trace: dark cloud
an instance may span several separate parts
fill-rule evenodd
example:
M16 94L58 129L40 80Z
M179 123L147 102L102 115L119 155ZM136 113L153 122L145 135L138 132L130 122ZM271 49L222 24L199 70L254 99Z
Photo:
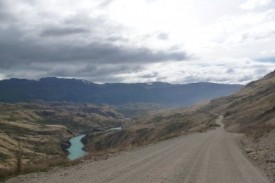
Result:
M1 61L0 66L6 65L23 64L35 62L60 62L64 63L71 62L76 62L80 63L82 62L102 64L105 63L137 63L141 64L144 63L163 62L171 60L175 61L179 61L187 59L186 53L179 52L175 52L155 51L145 48L124 47L120 46L116 46L109 43L104 43L96 42L81 46L75 45L64 44L58 45L41 45L34 42L24 41L16 41L18 42L0 43L0 59Z
M106 37L106 40L109 42L116 42L117 41L126 42L129 40L127 38L118 36L109 36L111 37Z
M153 73L141 75L140 77L143 78L149 79L153 79L159 77L159 73L155 72L153 72Z
M7 22L14 21L16 19L15 16L14 16L9 12L9 8L5 1L0 1L0 25L4 23L9 23Z
M93 81L106 82L112 82L119 81L119 78L115 75L126 73L136 73L144 69L144 65L151 63L170 61L180 61L188 58L186 53L167 50L169 51L156 51L144 47L124 46L118 46L113 44L114 41L124 39L118 35L110 40L102 40L98 39L93 42L84 44L80 44L76 41L73 43L70 41L55 42L47 41L47 37L40 38L38 37L23 39L25 33L13 27L0 31L0 67L1 73L5 74L7 78L15 77L30 78L36 79L42 77L52 76L65 77L76 77L86 79Z
M11 28L0 31L0 67L12 67L15 65L21 65L31 63L61 63L65 64L70 62L81 63L106 64L107 63L112 64L125 63L140 64L160 62L171 61L180 61L188 58L187 53L168 50L169 51L156 51L145 47L121 46L114 45L112 41L101 40L99 39L89 43L83 43L76 41L70 41L62 40L59 42L50 42L41 38L33 38L23 39L25 33L12 26ZM80 29L48 29L44 32L43 36L73 34L82 32L86 32L86 30ZM121 39L118 34L114 39Z
M8 4L9 1L0 1L0 25L4 25L0 30L0 73L4 74L6 78L15 77L21 77L37 79L37 78L50 76L69 77L77 77L104 82L106 81L111 82L118 80L118 75L130 73L138 73L145 69L146 65L152 63L157 63L169 61L180 61L188 59L188 54L178 50L156 50L142 46L137 47L127 39L124 33L124 27L111 21L107 17L101 16L96 16L92 17L86 13L67 16L62 18L57 21L41 17L43 12L37 14L33 24L26 20L18 14L15 14L10 6L12 3ZM108 6L114 0L98 0L99 6ZM168 38L169 34L161 33L157 37L164 40ZM25 2L31 7L36 1L30 0ZM11 21L16 19L18 21Z
M89 40L96 39L96 41L105 42L111 42L118 41L127 42L128 40L124 35L125 27L119 24L114 23L110 21L107 17L103 16L100 16L90 17L84 14L75 14L77 15L67 17L61 22L59 26L62 27L68 28L69 27L73 28L77 27L83 29L83 33L74 34L72 38L78 38L82 36L83 39L87 41L89 38Z
M14 17L10 15L10 14L6 12L2 9L0 7L0 24L6 22L8 22L14 20ZM0 5L1 7L1 3Z
M90 32L88 29L76 27L56 27L54 28L47 28L46 30L42 31L41 35L42 37L46 37L63 36L67 36L75 34L79 34L88 33Z
M104 64L100 65L94 64L83 64L79 66L75 65L68 65L64 67L63 65L55 65L51 68L47 68L46 70L50 70L49 74L56 76L63 77L68 77L76 75L79 77L97 77L102 75L103 76L108 77L121 73L129 72L134 73L136 73L144 69L144 68L139 65L127 64L119 64L115 65L111 64Z

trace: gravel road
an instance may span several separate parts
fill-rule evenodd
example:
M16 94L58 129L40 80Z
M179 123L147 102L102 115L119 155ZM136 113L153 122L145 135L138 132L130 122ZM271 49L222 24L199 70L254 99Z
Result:
M10 183L16 182L31 183L53 183L57 182L72 183L102 183L106 182L111 183L147 183L151 182L158 183L268 183L268 180L259 169L252 165L250 161L244 156L238 147L235 142L236 135L225 132L222 123L222 115L216 121L222 126L214 130L211 130L205 133L197 133L168 140L145 147L138 148L128 152L123 152L118 155L109 158L105 160L95 161L88 161L81 164L63 169L59 169L44 173L38 173L22 176L6 181Z

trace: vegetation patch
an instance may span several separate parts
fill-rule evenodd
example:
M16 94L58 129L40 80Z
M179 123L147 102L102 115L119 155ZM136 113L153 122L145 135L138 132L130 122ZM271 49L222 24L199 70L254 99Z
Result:
M250 125L241 129L241 132L245 134L249 137L253 138L254 140L258 140L265 135L266 135L270 132L275 129L275 125L271 124L256 124L254 125Z

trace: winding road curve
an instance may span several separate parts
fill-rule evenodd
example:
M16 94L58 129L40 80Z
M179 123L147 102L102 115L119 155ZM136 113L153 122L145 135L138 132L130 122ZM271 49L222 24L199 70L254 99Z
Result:
M269 183L268 179L263 175L261 171L252 164L242 153L234 141L236 135L226 132L223 127L221 115L216 122L222 126L204 133L197 133L172 139L148 146L136 149L128 152L124 152L105 160L85 162L81 164L64 169L60 169L45 173L39 173L22 176L6 181L10 183L16 182L35 183L57 183L61 182L68 183L120 183L147 183L151 182L158 183Z

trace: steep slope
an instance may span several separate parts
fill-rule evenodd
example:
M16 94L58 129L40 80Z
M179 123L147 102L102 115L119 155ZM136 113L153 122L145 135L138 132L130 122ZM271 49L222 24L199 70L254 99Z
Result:
M22 79L13 79L0 81L0 101L5 102L22 102L38 100L49 101L60 101L79 102L101 104L108 104L115 105L131 103L155 103L169 105L190 105L199 102L203 100L207 100L222 96L228 95L240 89L241 85L232 85L209 83L197 83L181 85L177 85L165 83L145 83L125 84L121 83L107 84L97 84L86 81L73 79L43 78L38 81Z
M223 112L226 120L226 127L231 130L239 131L244 132L249 128L253 126L270 125L271 129L274 124L275 126L275 70L261 79L250 83L239 92L230 96L214 100L210 103L210 108L215 109L216 112Z
M230 96L214 100L206 107L203 109L220 114L224 114L225 120L224 120L227 130L239 132L246 134L241 141L241 144L249 157L263 168L271 178L275 182L275 110L275 70L261 79L250 83L239 92Z

